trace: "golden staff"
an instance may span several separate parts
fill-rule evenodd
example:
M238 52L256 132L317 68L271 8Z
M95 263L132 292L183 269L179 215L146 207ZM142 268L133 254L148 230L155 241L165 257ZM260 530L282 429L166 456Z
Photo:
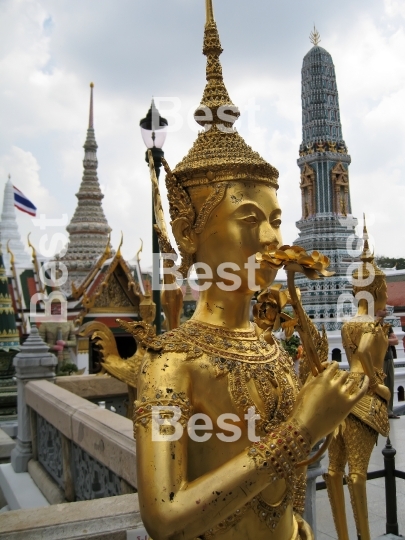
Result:
M289 263L284 267L287 273L287 285L290 297L290 303L295 313L298 320L296 327L305 350L307 352L306 356L312 373L315 377L325 369L320 360L318 352L313 341L308 323L306 314L304 311L297 293L297 289L295 285L295 273L302 271L294 267L299 265Z

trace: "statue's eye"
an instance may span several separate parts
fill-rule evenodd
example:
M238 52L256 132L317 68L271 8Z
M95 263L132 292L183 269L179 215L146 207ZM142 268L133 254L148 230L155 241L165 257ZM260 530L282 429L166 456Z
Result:
M273 228L278 228L276 229L280 228L281 224L281 219L276 219L272 221L271 224Z
M250 224L257 224L258 222L258 220L256 216L255 215L251 215L244 218L244 221Z

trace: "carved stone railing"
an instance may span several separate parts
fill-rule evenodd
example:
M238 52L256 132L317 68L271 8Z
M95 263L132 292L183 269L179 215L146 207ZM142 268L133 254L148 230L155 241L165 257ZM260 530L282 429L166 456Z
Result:
M52 480L59 488L67 501L81 501L132 493L137 489L135 447L132 423L129 419L102 408L91 402L57 385L44 380L28 382L25 389L26 402L30 409L33 459L44 469Z
M112 410L123 416L127 416L128 402L128 388L126 384L108 375L81 375L79 376L74 376L56 377L55 384L67 390L96 404L104 401L106 409Z

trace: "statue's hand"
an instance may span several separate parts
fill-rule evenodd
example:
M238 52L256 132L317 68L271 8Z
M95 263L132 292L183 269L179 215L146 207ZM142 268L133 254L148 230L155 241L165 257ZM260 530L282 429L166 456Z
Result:
M310 433L313 444L333 431L346 417L357 402L366 393L368 386L368 377L365 376L361 389L354 380L347 381L348 373L338 369L338 362L331 362L323 372L308 380L299 393L291 416L305 427Z

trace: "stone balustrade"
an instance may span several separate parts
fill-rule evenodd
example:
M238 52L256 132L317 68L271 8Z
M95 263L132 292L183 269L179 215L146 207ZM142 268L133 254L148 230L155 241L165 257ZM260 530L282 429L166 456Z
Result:
M133 438L132 421L123 416L126 412L127 386L109 377L82 376L78 377L55 377L54 369L57 361L40 338L34 325L31 334L14 360L18 385L18 429L16 445L11 454L11 463L0 464L0 505L2 509L0 532L0 540L18 540L28 538L32 540L71 540L81 538L90 538L102 540L123 540L131 538L148 538L139 514L137 491L135 442ZM117 411L120 415L98 405L99 401Z
M62 491L67 501L89 500L134 492L137 486L136 471L135 442L133 438L133 426L130 420L105 409L57 385L45 380L27 382L25 389L26 403L30 409L33 459L38 462L48 474L50 478Z

